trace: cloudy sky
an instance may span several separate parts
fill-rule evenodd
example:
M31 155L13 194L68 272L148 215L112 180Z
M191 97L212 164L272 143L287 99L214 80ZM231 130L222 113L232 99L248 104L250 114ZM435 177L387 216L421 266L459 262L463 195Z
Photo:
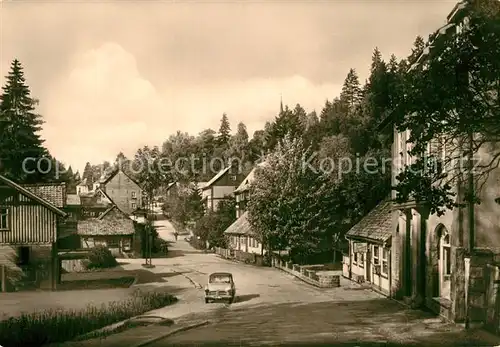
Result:
M337 96L349 68L356 68L363 81L366 77L373 49L377 45L387 59L393 53L400 57L407 57L416 35L426 36L443 24L455 2L439 0L303 1L182 1L90 1L85 2L0 0L0 65L2 86L11 61L16 58L22 62L33 96L40 100L39 110L46 122L43 133L48 149L60 160L81 170L86 161L97 163L114 158L119 151L131 156L139 146L160 144L178 129L195 134L207 127L218 128L221 115L226 112L234 128L242 120L251 134L276 115L282 93L284 103L292 106L299 102L309 111L320 110L325 100Z

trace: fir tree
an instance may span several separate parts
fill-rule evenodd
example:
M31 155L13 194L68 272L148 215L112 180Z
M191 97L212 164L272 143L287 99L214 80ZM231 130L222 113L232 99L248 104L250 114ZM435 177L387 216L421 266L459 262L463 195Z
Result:
M0 171L5 176L21 183L35 182L51 180L47 172L51 172L48 159L40 161L40 158L48 156L48 152L43 146L43 141L39 134L43 121L41 116L34 111L38 101L31 97L30 89L25 82L23 68L17 59L12 62L10 71L6 77L7 82L3 88L3 92L0 98L0 159L2 163Z
M230 124L226 113L224 113L221 119L220 126L217 139L218 144L222 146L228 146L231 136L230 132L231 132Z
M410 56L408 57L408 61L409 65L411 65L416 62L416 61L423 51L425 47L425 43L423 38L421 36L417 36L413 44L412 52Z
M344 82L341 93L340 99L345 106L350 110L354 109L355 106L358 105L362 98L362 92L358 76L355 70L351 68Z
M84 171L82 177L82 181L84 181L86 180L87 187L90 189L92 189L93 181L93 169L91 164L89 163L91 162L87 162L85 166Z
M372 61L370 70L372 74L380 68L381 64L383 64L382 54L381 53L377 46L374 50L372 57Z

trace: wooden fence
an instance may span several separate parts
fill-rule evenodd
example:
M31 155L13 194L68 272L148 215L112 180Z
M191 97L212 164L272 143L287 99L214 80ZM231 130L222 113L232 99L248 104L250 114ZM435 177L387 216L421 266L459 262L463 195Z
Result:
M258 254L245 252L238 250L227 249L218 247L215 247L215 253L225 259L230 259L243 262L249 264L260 266L264 266L265 264L263 255Z

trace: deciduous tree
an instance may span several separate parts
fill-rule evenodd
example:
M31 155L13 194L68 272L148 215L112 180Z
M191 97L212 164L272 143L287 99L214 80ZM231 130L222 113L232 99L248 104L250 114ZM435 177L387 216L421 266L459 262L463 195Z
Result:
M467 4L468 23L457 33L433 35L432 48L426 56L406 74L403 95L394 115L399 131L410 130L412 165L399 175L399 183L396 188L398 192L398 201L407 201L411 199L429 204L432 213L443 214L447 208L454 208L466 202L471 203L478 202L481 187L490 171L499 166L500 150L497 144L500 140L500 105L499 100L500 82L500 2L489 1L472 1ZM456 186L464 181L466 171L472 175L471 185L465 188L465 195L458 197L454 194ZM483 148L491 157L482 156L472 173L466 163ZM446 149L446 154L443 158L440 147Z

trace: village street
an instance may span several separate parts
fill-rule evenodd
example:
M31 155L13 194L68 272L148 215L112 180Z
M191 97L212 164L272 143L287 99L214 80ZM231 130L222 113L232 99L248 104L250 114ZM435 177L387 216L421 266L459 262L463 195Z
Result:
M161 237L173 241L167 258L153 259L154 268L150 270L157 274L181 273L181 275L163 278L164 282L146 284L145 287L162 286L171 291L179 298L179 303L148 313L148 315L173 319L176 323L205 319L210 321L209 325L182 332L153 343L147 346L237 345L301 343L307 345L316 343L362 345L393 343L404 345L415 343L423 346L436 345L459 345L492 346L500 344L499 340L484 332L464 334L461 327L440 320L421 311L407 309L400 304L342 278L340 288L320 289L309 286L289 275L270 268L262 268L229 261L195 250L181 236L176 243L172 235L174 230L169 221L157 221L158 230ZM203 288L208 274L216 271L227 271L233 274L236 285L238 300L232 305L218 303L204 304ZM135 333L131 330L106 337L106 346L122 345ZM125 268L139 268L144 260L129 260ZM91 346L98 342L79 342L79 346ZM149 329L144 327L135 329Z

